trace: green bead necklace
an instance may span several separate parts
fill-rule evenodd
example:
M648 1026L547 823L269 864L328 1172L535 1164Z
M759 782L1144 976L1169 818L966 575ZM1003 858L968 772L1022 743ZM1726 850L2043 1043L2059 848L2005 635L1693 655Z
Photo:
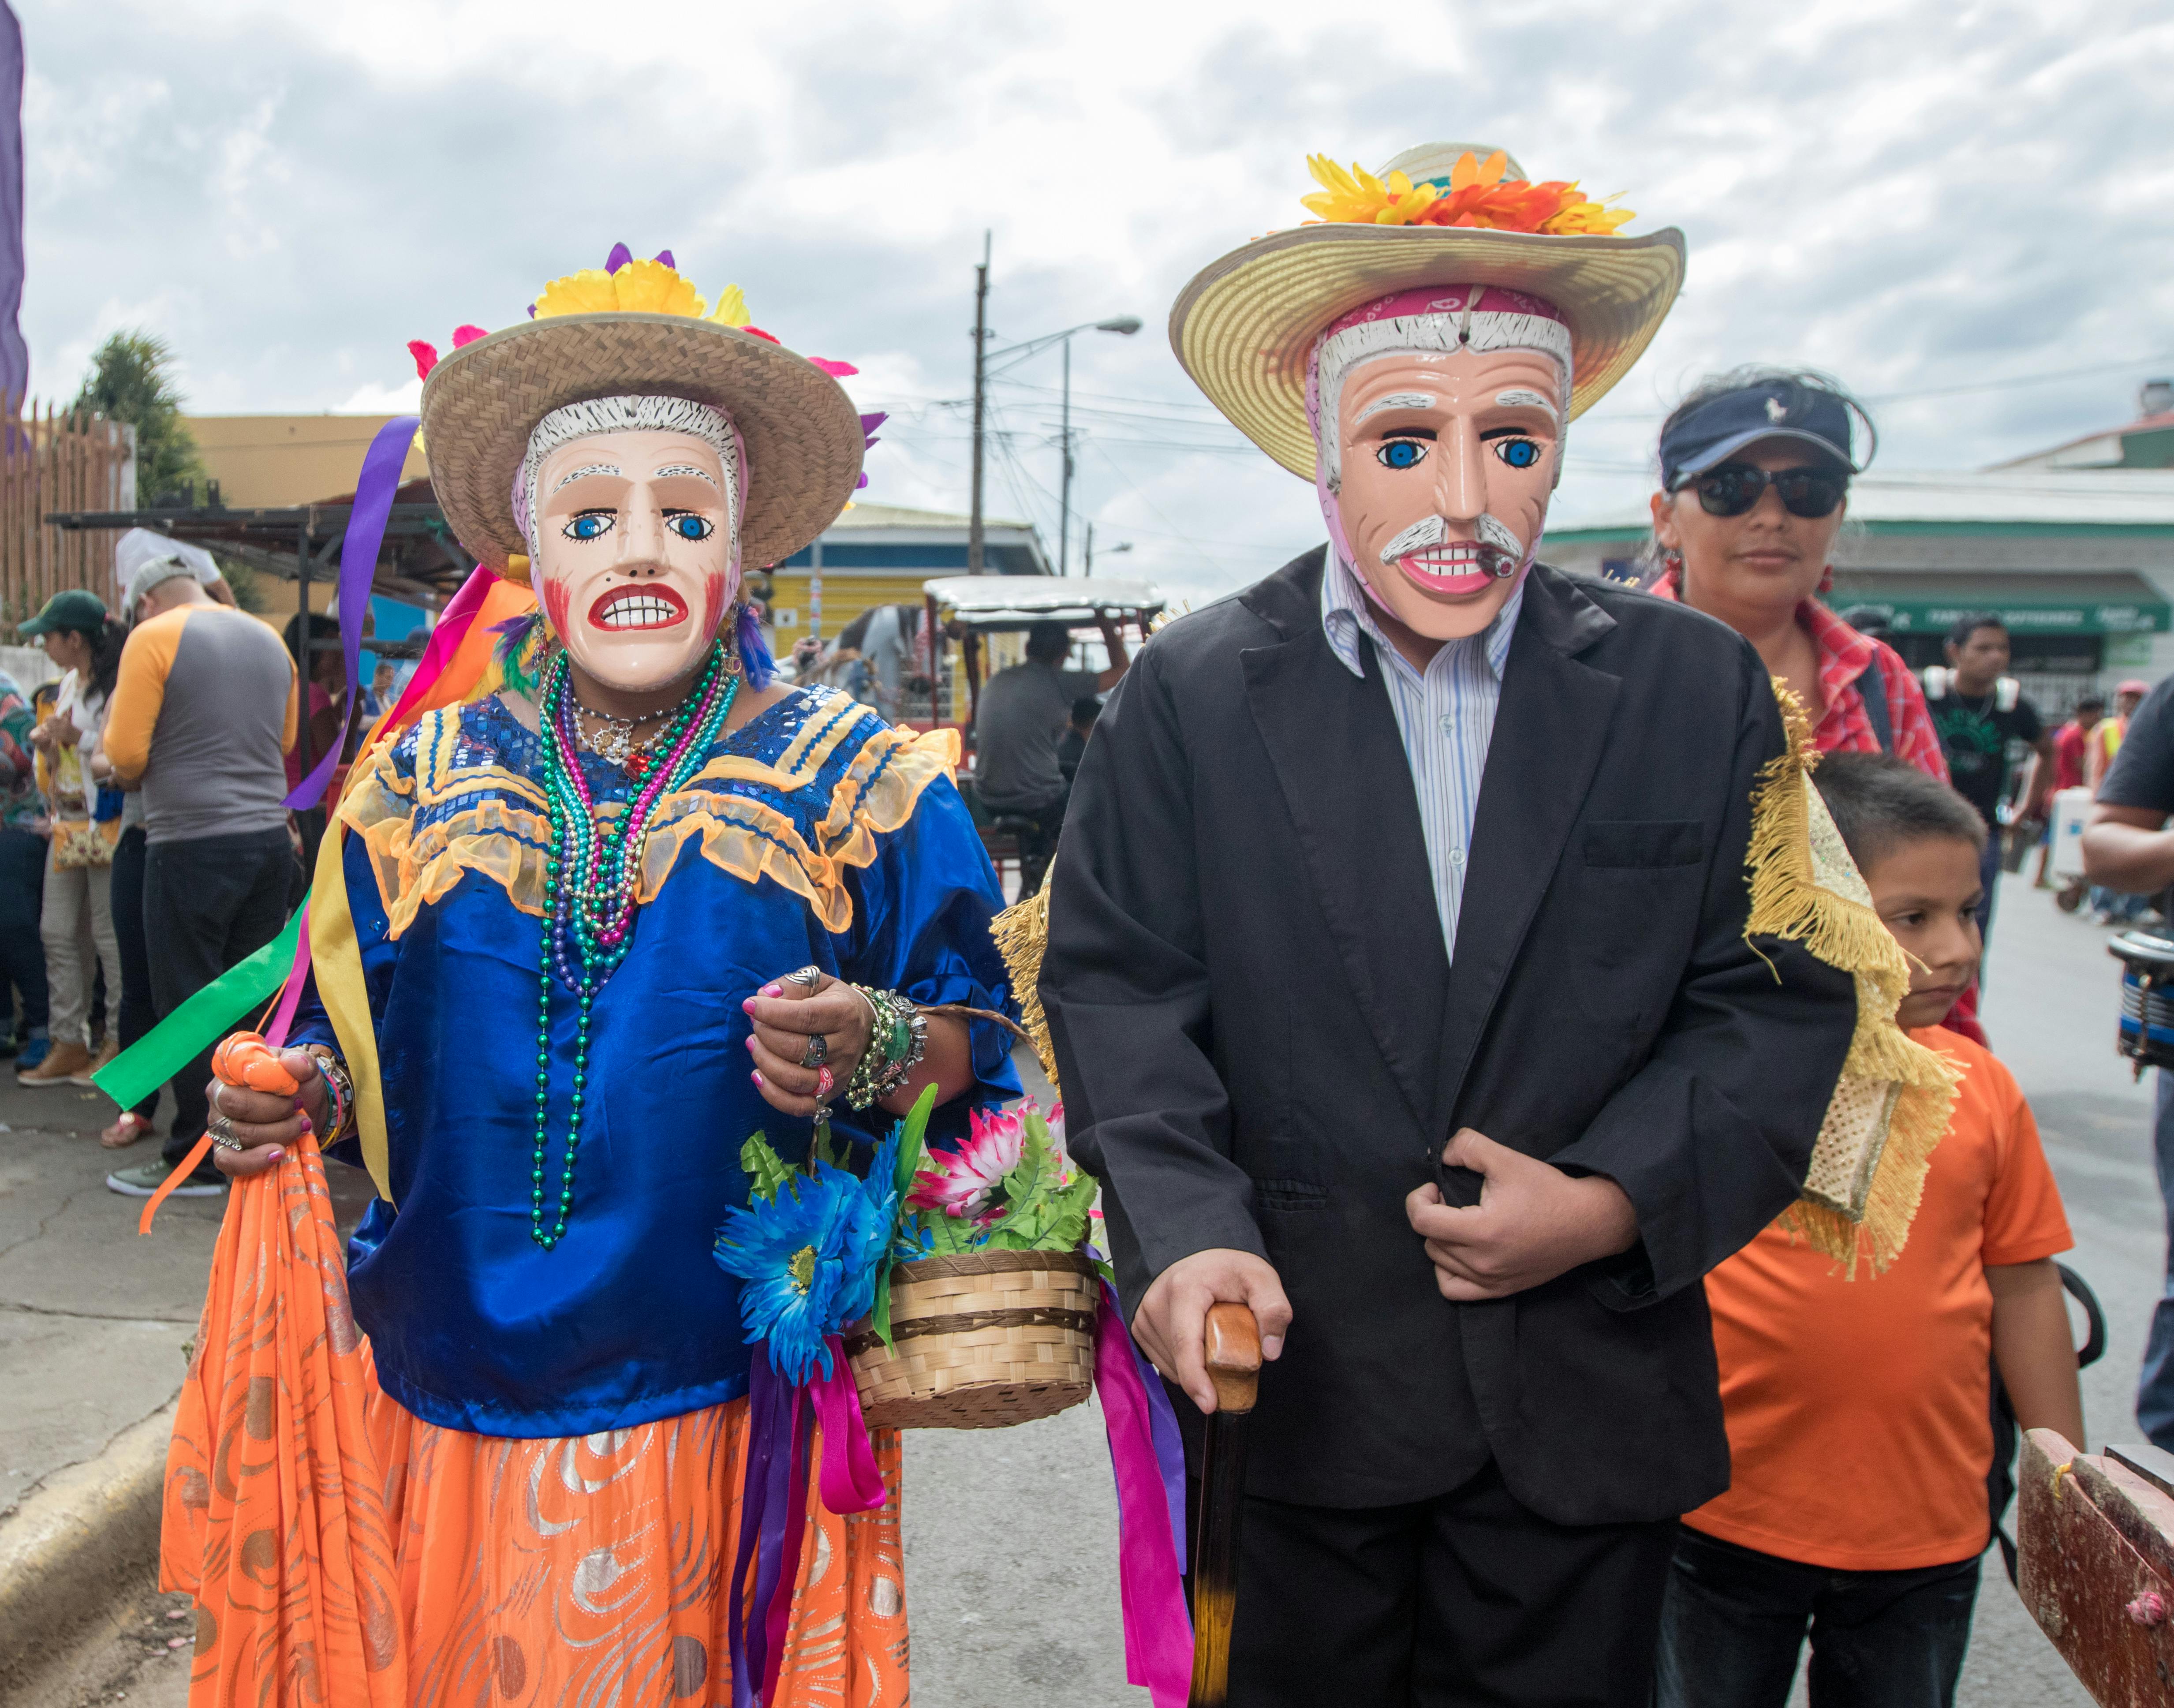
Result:
M665 756L646 768L636 795L620 815L607 820L599 814L580 765L576 706L563 651L552 662L539 697L538 732L542 775L551 824L551 851L547 856L539 970L531 1238L548 1251L564 1236L574 1198L574 1176L584 1111L592 1004L603 982L625 957L646 837L657 802L687 786L716 742L735 700L742 678L737 658L713 642L695 689L679 705L654 748ZM554 978L575 993L578 1004L569 1124L561 1154L555 1219L547 1217L547 1158L549 1147L550 1020Z

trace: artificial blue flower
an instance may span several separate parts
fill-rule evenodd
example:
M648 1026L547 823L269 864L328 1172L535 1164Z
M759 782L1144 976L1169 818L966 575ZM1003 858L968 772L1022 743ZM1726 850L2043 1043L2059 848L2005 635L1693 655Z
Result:
M744 1278L740 1309L748 1343L766 1342L770 1363L788 1382L806 1384L819 1363L826 1379L833 1369L825 1338L872 1310L879 1273L889 1258L895 1218L896 1186L890 1178L864 1182L843 1169L819 1162L811 1174L798 1174L770 1198L728 1211L712 1253L721 1267ZM888 1202L891 1213L883 1213L878 1201Z

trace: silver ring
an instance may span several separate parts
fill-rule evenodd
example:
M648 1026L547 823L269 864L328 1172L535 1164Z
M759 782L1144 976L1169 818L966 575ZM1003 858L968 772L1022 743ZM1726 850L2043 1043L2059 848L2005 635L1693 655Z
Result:
M221 1101L221 1095L225 1087L225 1081L215 1081L213 1086L208 1100L210 1107L214 1116L224 1119L223 1105Z
M235 1134L231 1122L224 1115L216 1115L208 1124L208 1133L215 1145L238 1153L246 1149Z
M823 1065L827 1058L827 1036L820 1033L808 1036L800 1065L805 1068L814 1069Z
M815 990L823 976L819 967L811 965L785 976L783 982L795 984L809 992Z

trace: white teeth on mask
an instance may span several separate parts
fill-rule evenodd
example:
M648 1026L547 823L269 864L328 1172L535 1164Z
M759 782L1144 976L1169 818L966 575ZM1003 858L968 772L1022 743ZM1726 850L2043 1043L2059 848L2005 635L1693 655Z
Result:
M608 607L602 615L599 625L609 629L626 629L662 625L676 620L679 613L664 601L643 595L620 598Z

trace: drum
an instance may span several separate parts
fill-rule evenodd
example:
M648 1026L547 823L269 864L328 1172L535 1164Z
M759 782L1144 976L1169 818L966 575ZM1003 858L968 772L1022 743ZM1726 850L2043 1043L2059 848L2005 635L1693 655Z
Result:
M2108 940L2107 951L2123 964L2123 990L2117 1040L2118 1052L2133 1061L2138 1078L2146 1067L2174 1068L2174 940L2141 931L2121 933Z

